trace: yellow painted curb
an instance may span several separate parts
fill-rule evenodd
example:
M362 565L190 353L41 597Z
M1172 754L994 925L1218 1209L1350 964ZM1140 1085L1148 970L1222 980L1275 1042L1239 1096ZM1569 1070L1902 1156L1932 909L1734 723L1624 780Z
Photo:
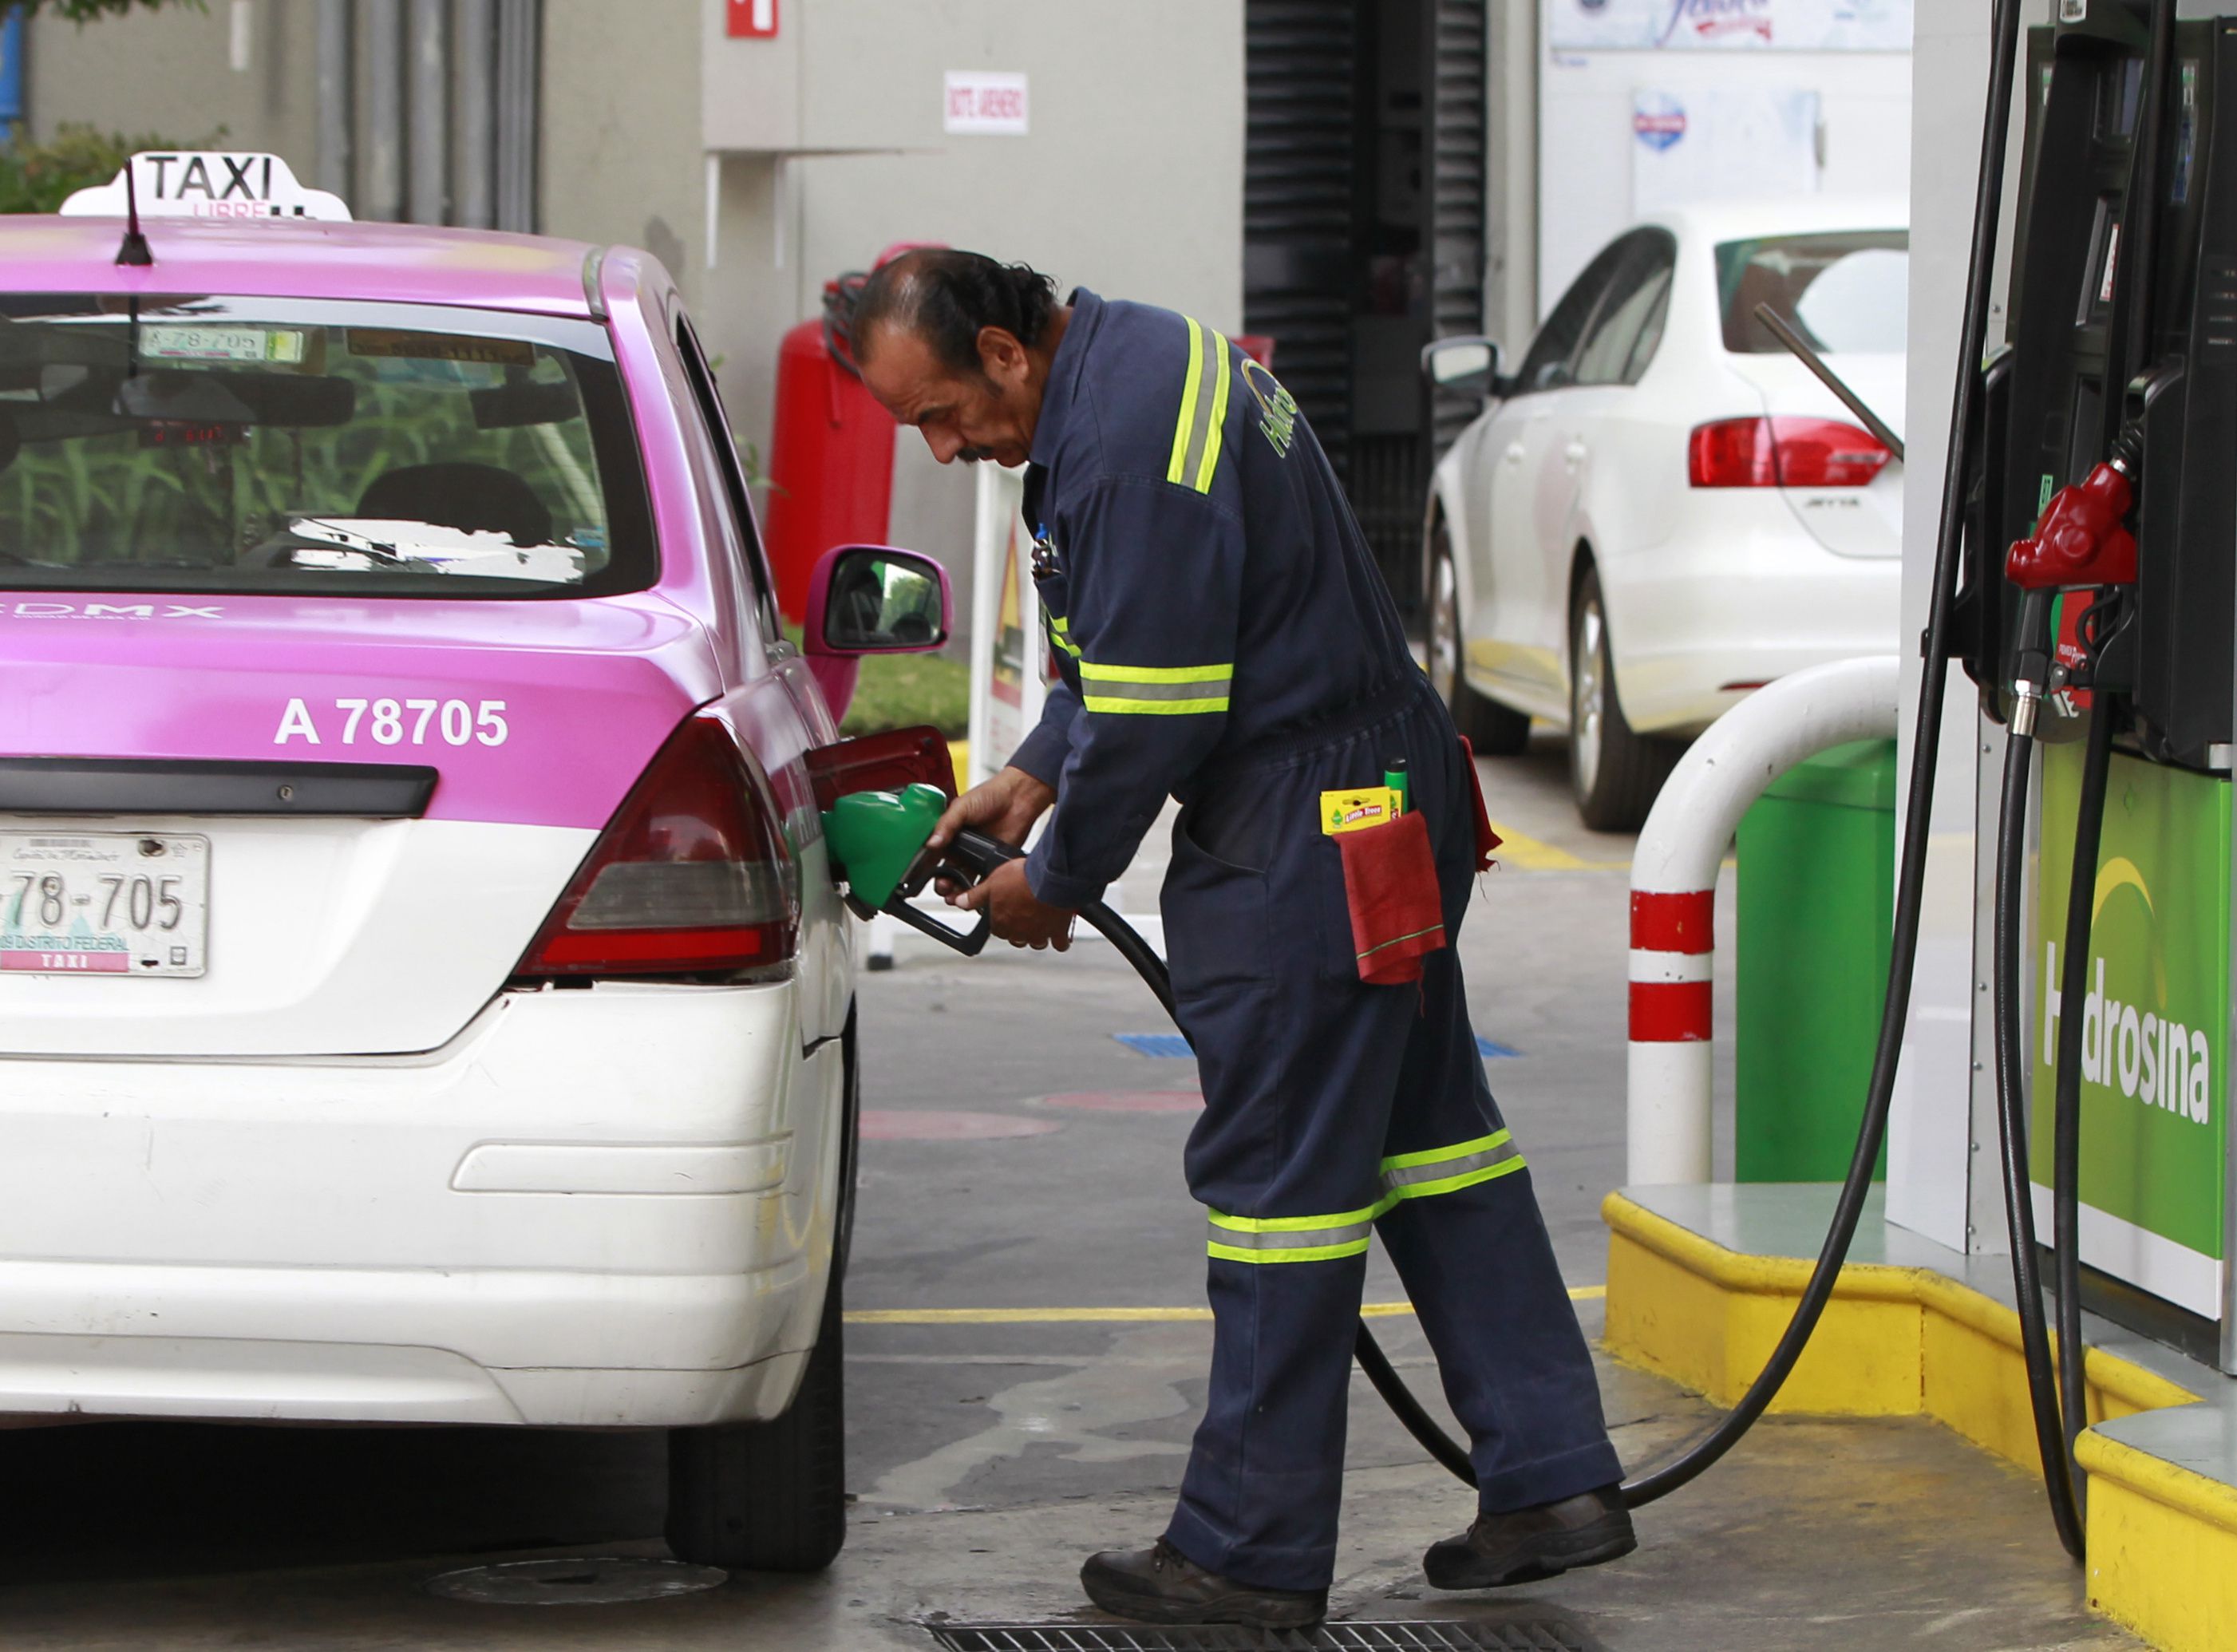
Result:
M2183 1652L2206 1652L2237 1644L2237 1490L2091 1431L2076 1441L2076 1457L2089 1476L2086 1543L2089 1604L2155 1646Z
M1931 1269L1851 1263L1844 1267L1816 1334L1772 1410L1826 1415L1926 1415L2031 1471L2039 1462L2021 1362L2019 1323L2015 1311ZM2092 1607L2170 1652L2224 1652L2237 1642L2237 1490L2092 1431L2077 1441L2077 1459L2089 1477L2087 1543ZM1731 1404L1764 1365L1811 1274L1811 1260L1735 1252L1616 1193L1610 1193L1601 1208L1611 1233L1605 1342L1612 1354ZM2085 1360L2092 1423L2198 1400L2189 1390L2120 1358L2093 1348Z

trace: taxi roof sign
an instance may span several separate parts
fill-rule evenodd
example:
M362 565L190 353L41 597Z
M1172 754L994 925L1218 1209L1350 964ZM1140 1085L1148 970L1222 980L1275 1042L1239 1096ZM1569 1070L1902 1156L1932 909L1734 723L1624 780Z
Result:
M80 189L65 199L59 210L63 215L127 217L135 193L139 216L251 221L351 221L353 215L338 195L302 186L283 158L254 151L145 151L134 154L124 170L108 184Z

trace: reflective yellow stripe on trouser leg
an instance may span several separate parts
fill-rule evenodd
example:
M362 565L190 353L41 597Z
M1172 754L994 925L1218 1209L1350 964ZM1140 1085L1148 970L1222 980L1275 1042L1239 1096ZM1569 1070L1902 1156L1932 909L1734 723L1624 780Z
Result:
M1503 1176L1525 1167L1525 1161L1508 1129L1501 1128L1492 1134L1448 1146L1386 1158L1381 1163L1381 1180L1384 1193L1378 1214L1403 1201L1453 1192Z
M1383 1193L1374 1205L1324 1216L1257 1219L1210 1213L1209 1254L1224 1259L1256 1264L1326 1260L1361 1254L1367 1249L1373 1222L1405 1201L1454 1192L1522 1170L1526 1161L1504 1127L1488 1135L1448 1146L1384 1158L1379 1171Z
M1379 1206L1372 1206L1329 1216L1261 1219L1229 1216L1216 1211L1210 1213L1209 1254L1216 1258L1255 1264L1327 1260L1362 1254L1367 1250Z

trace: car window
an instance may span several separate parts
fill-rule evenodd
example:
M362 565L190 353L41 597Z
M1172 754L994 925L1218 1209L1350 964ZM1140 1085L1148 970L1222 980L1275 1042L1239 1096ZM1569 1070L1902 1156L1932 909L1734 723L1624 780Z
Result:
M1627 255L1607 290L1591 324L1577 359L1574 380L1579 386L1613 385L1636 382L1631 367L1651 323L1658 341L1674 262L1674 241L1663 232L1651 231L1627 239ZM1650 343L1637 368L1641 373L1653 347Z
M120 297L82 294L0 294L0 587L496 598L597 595L646 587L657 573L653 533L634 433L606 334L594 324L442 307L209 296Z
M774 640L783 636L778 623L773 579L757 531L743 469L711 367L688 319L679 312L676 319L677 348L716 454L725 492L740 531L740 539L765 638Z
M1598 301L1623 265L1624 243L1620 241L1603 250L1572 285L1546 320L1517 373L1514 393L1523 394L1563 387L1574 382L1572 366L1576 349Z
M1758 303L1766 303L1822 353L1903 353L1907 346L1908 232L1894 228L1780 236L1719 243L1716 254L1725 348L1737 354L1773 354L1784 348L1753 313Z
M1631 352L1621 380L1626 385L1638 384L1652 362L1664 334L1675 268L1666 265L1650 283L1644 321Z

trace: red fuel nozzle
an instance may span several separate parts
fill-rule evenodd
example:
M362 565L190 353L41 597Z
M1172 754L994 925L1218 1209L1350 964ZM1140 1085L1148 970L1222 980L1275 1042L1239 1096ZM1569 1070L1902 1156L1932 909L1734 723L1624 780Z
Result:
M2109 462L2098 465L2082 484L2063 487L2054 496L2033 537L2015 542L2008 552L2007 576L2013 584L2029 591L2134 585L2137 578L2137 551L2134 536L2122 525L2133 498L2128 473L2120 465Z

